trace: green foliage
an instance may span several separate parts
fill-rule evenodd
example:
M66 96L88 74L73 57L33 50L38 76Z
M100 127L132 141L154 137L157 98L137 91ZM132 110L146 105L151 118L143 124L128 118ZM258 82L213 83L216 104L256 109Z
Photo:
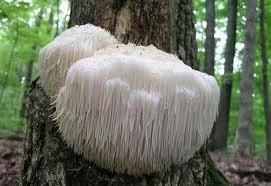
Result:
M0 68L0 95L3 91L3 96L0 102L0 129L7 129L13 131L23 131L25 127L25 119L20 116L20 110L22 105L23 95L25 91L26 83L25 78L27 71L27 65L31 60L35 62L33 68L32 80L37 74L37 69L36 69L38 58L38 54L40 49L53 38L57 30L56 26L59 22L63 25L65 25L65 20L63 14L59 9L60 1L56 0L2 0L0 3L0 41L1 39L0 52L1 59ZM14 45L15 39L17 41L15 47ZM11 53L13 49L15 52ZM61 18L63 20L57 20Z
M233 74L228 74L226 79L231 78L233 79L233 83L231 104L229 130L228 147L230 151L233 149L234 139L238 121L239 102L240 90L239 92L240 82L240 75L243 56L242 52L243 48L245 20L246 0L242 0L238 1L237 26L237 37L234 70ZM256 59L254 69L253 92L253 131L255 147L254 152L256 155L263 156L265 155L265 126L262 91L262 62L260 57L259 34L259 29L257 29L257 33ZM205 1L199 0L195 0L194 3L195 12L197 24L196 23L198 51L199 50L198 56L201 62L201 68L202 70L204 58L205 26L206 26L205 19ZM216 31L217 33L226 31L227 18L227 1L217 0L219 1L215 1L216 6ZM224 57L224 48L223 37L216 37L216 62L215 66L216 72L216 79L221 86L223 71L220 70L223 69ZM265 1L265 21L266 35L267 57L271 62L271 34L267 34L271 32L271 1ZM268 72L270 81L271 68L269 64Z

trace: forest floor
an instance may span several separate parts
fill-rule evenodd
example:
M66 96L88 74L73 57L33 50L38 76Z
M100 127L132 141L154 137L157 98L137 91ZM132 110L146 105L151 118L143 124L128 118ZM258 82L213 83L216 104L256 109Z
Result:
M231 154L219 153L211 153L211 156L215 163L218 169L225 175L232 185L248 185L267 186L271 186L271 167L268 168L265 161L261 159L254 157L244 157L240 158L236 157ZM10 139L8 140L4 139L0 139L0 186L14 186L18 185L18 180L21 166L20 165L23 149L23 141L19 139Z
M228 153L226 153L228 154L216 152L218 153L210 153L211 156L215 163L217 168L223 173L232 185L238 185L261 186L271 186L271 166L268 166L266 161L262 159L260 159L254 156L238 157Z
M17 186L18 184L18 180L21 166L20 165L22 156L23 148L23 140L11 140L1 139L0 142L0 186Z

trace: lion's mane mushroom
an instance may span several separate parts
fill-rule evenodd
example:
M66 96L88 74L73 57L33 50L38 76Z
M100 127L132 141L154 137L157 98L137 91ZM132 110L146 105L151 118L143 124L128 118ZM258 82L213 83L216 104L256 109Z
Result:
M92 160L99 166L121 173L126 173L135 175L152 173L169 169L172 164L180 164L188 160L203 144L209 135L217 113L219 98L219 89L216 81L213 77L194 70L187 66L176 57L163 52L153 47L138 47L131 45L110 46L97 52L93 57L83 59L73 64L67 74L65 85L60 89L55 103L56 109L55 118L58 122L60 132L64 140L77 152L87 159Z
M83 58L92 56L95 51L107 46L117 43L117 40L107 31L99 27L89 24L86 25L73 27L63 32L50 43L41 49L40 53L39 66L39 73L41 82L47 93L51 98L55 96L65 81L67 71L72 64L78 60Z

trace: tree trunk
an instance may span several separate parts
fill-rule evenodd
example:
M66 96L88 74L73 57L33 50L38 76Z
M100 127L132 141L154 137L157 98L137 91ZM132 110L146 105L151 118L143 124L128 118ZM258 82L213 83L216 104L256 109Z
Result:
M205 72L210 75L214 76L214 69L215 51L215 40L214 36L215 32L215 1L213 0L206 0L206 4L205 2L206 8L206 20L207 24L206 31L205 50L205 55L204 72Z
M198 70L197 50L196 46L193 9L191 0L164 0L160 1L150 0L143 1L135 0L117 0L113 1L109 0L104 0L101 2L93 0L83 0L75 1L71 0L71 18L69 23L69 27L74 25L92 23L111 31L119 41L126 43L130 42L142 45L154 44L158 48L170 53L175 54L187 64L193 68Z
M256 21L256 14L257 0L247 0L246 21L245 36L244 49L244 53L242 67L242 72L240 86L240 93L239 112L238 125L235 138L235 152L239 154L250 154L252 150L253 146L252 122L252 97L253 89L252 91L253 73L253 66L255 58L255 43Z
M217 121L215 123L213 130L214 132L213 137L211 140L211 150L226 149L227 145L228 130L229 122L230 107L231 101L232 81L233 65L235 53L236 33L237 8L237 0L228 0L228 14L227 16L228 20L227 25L227 38L225 52L224 74L223 77L220 95L219 113Z
M267 159L270 164L271 164L271 114L269 106L269 94L268 77L267 73L268 71L267 67L268 63L266 53L265 33L264 18L264 0L260 0L260 16L259 14L260 22L260 38L261 52L261 56L263 65L262 69L263 79L263 94L264 112L265 116L266 134L266 145Z
M188 162L180 166L173 165L170 171L135 177L124 174L118 174L98 167L92 162L87 161L77 154L62 141L55 123L50 117L55 110L50 108L49 100L38 80L33 82L28 95L27 110L28 126L27 130L21 180L23 185L227 185L227 181L215 168L204 147ZM115 1L105 0L101 1L89 0L71 0L71 13L69 26L80 24L93 23L109 30L121 41L126 42L132 42L144 45L153 44L159 48L176 54L188 64L195 68L198 68L196 53L195 34L192 7L192 2L184 0L180 1L173 0L153 1L155 0L141 1Z

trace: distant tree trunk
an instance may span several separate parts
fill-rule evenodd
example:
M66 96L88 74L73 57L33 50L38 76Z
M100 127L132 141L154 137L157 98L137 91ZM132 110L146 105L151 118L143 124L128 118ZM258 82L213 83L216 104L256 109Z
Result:
M179 166L172 166L171 170L167 172L146 175L135 177L124 174L118 174L98 167L92 162L87 161L79 155L75 154L62 140L59 134L55 123L49 116L53 114L53 109L49 109L49 101L37 78L33 83L28 95L27 111L28 125L25 143L25 150L22 169L22 185L227 185L227 181L215 168L209 156L204 148L193 157L189 162ZM176 54L184 60L188 64L197 69L196 49L192 2L191 0L171 0L155 1L151 0L143 1L137 0L117 1L105 0L101 1L91 0L71 0L71 12L69 26L80 24L93 23L109 30L121 41L126 42L132 42L144 45L153 44L159 48Z
M215 1L213 0L206 0L205 4L206 10L206 18L207 26L205 31L206 35L205 42L205 52L204 71L208 74L214 76L215 52L215 40L214 36L215 32ZM213 127L210 138L210 143L209 147L212 151L213 149L213 145L214 137L216 132L215 129L217 128Z
M244 49L244 53L242 67L242 72L240 86L240 93L239 112L238 125L235 138L235 152L239 154L250 154L252 150L253 146L252 123L252 97L253 89L252 91L253 73L253 66L255 59L255 46L256 18L256 14L257 0L247 0L246 20L245 35Z
M204 72L205 72L210 75L214 75L214 67L215 61L214 63L215 57L215 40L214 36L215 32L215 1L213 0L206 0L206 20L207 24L206 31L205 50L205 55Z
M266 134L266 145L267 159L270 164L271 164L271 115L269 101L269 94L268 75L268 70L267 66L268 64L266 52L265 34L264 15L264 0L260 0L260 16L259 14L260 22L260 38L261 52L261 56L263 65L262 69L263 79L263 94L264 112L265 116Z
M224 74L223 76L221 89L220 96L219 113L217 121L215 123L213 130L214 132L213 137L211 140L211 146L212 150L225 149L227 146L228 129L229 123L230 106L231 102L232 81L233 66L235 53L236 33L237 8L237 0L228 0L228 12L227 19L228 17L227 26L227 38L225 52Z

